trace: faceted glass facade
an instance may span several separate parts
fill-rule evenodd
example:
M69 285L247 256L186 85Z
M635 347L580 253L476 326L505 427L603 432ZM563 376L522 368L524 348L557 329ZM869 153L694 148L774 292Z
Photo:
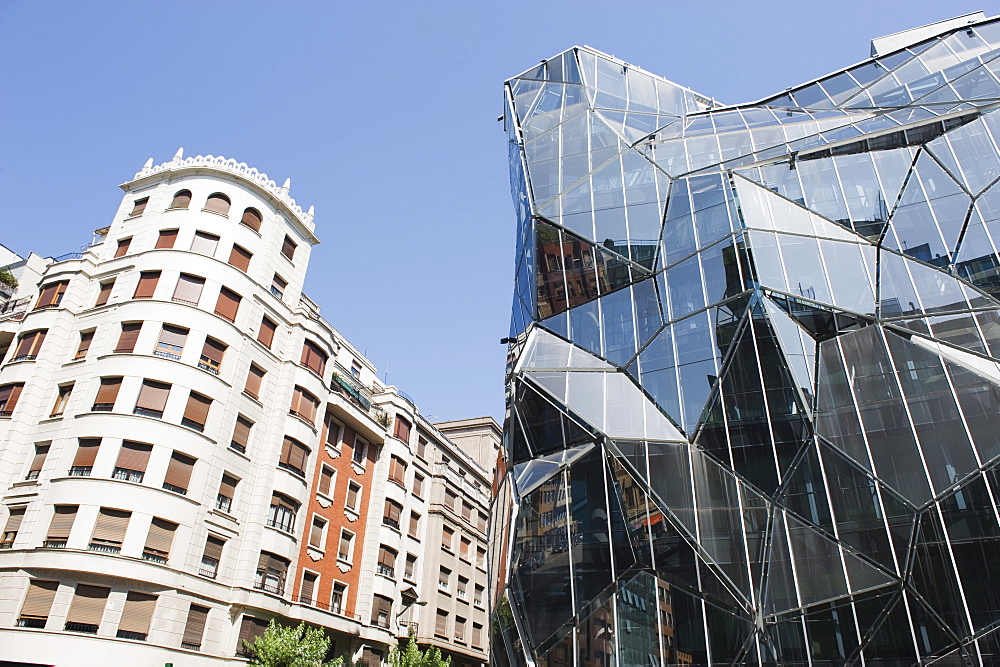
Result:
M506 82L511 184L518 225L515 288L508 373L505 454L494 491L492 660L499 665L825 665L1000 664L1000 368L1000 81L1000 23L987 20L938 35L751 105L727 106L589 48L574 48Z

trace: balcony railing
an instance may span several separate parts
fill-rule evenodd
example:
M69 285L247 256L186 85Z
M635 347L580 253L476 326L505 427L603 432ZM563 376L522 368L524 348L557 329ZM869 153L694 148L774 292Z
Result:
M382 522L383 524L396 530L400 530L400 526L399 521L385 515Z
M38 479L40 472L39 468L35 470L30 470L27 475L25 479L29 481Z
M12 360L11 358L11 363L15 362L26 361L33 361L37 359L37 355L22 355L14 357Z
M399 621L399 627L406 629L408 636L414 637L418 635L419 631L419 626L418 622L410 621Z
M92 407L91 411L96 412L112 412L114 405L114 403L95 403Z
M67 622L64 627L65 631L92 634L97 634L100 625L94 624L85 624L81 623Z
M14 410L0 410L0 418L8 418L12 417L13 411Z
M146 641L147 634L131 631L123 630L119 629L116 634L117 638L121 638L126 639L140 641Z
M12 319L21 319L30 306L31 301L33 297L24 297L7 303L0 307L0 321L4 321Z
M213 365L209 362L202 360L200 360L198 364L198 368L206 371L214 375L219 375L219 367Z
M165 482L164 482L162 486L163 489L172 492L177 493L181 495L186 495L188 489Z
M283 580L274 581L274 577L264 577L261 571L258 571L258 578L253 587L258 590L263 590L278 595L283 595L284 591L284 584Z
M126 481L137 483L141 483L144 478L144 472L130 469L115 467L112 477L117 480Z
M216 509L217 509L223 512L229 513L231 509L232 502L232 498L218 493L216 503Z
M277 465L278 467L289 471L301 477L305 477L304 471L289 463L283 462L279 462Z
M142 554L142 559L156 563L166 565L168 561L167 555L161 552L153 550L144 550Z
M363 385L354 378L348 370L337 364L337 369L334 373L331 382L331 390L337 393L360 410L366 413L376 421L382 424L386 413L380 406L373 404L371 390Z
M199 570L199 574L212 579L216 579L219 562L218 560L207 556L203 556Z
M68 476L72 476L89 477L92 472L92 466L72 466L68 472Z
M121 546L119 543L118 545L93 542L89 544L89 550L102 553L111 554L119 554L121 550Z
M128 354L134 352L134 347L125 347L121 348L117 348L113 350L113 353L118 354Z
M182 418L181 425L199 432L204 432L204 424L199 423L191 419L187 418Z
M386 564L382 563L378 563L376 573L390 578L394 578L394 568Z
M181 360L181 354L163 350L157 349L153 351L153 355L160 357L177 361Z
M61 549L67 547L67 539L55 539L53 540L45 540L43 543L43 548L57 549Z
M185 641L181 641L181 647L192 650L201 650L201 642L197 643Z
M133 414L160 419L163 415L163 411L161 410L150 409L137 406L133 409Z
M172 297L172 301L185 304L194 306L198 306L198 301L192 301L177 297Z
M19 618L17 624L18 627L33 628L42 629L45 627L47 619L45 618Z

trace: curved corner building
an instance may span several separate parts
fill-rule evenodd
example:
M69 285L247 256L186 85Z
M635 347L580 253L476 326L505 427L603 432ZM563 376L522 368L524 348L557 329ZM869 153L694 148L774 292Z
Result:
M979 13L875 40L870 60L751 104L727 106L590 48L573 48L506 82L512 193L519 222L503 466L494 491L492 659L499 665L1000 665L1000 282L1000 23Z

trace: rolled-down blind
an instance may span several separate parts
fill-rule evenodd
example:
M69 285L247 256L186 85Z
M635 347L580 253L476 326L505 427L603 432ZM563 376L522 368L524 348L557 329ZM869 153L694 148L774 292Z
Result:
M401 416L397 415L394 428L394 437L395 437L405 442L409 442L411 427L410 422Z
M440 611L438 611L436 619L435 633L439 635L446 635L447 629L447 613L443 613Z
M213 193L208 198L206 202L205 209L206 210L224 215L228 214L230 206L230 201L228 197L221 193Z
M61 283L53 283L43 287L40 293L39 298L36 304L36 308L53 303L54 298Z
M74 596L67 619L68 622L73 623L92 625L99 625L105 608L110 588L82 584L78 584Z
M334 470L325 466L322 468L318 487L318 491L325 495L331 495L334 477Z
M258 341L260 342L266 347L270 349L273 343L273 339L278 325L266 317L263 317L258 334Z
M129 521L131 513L126 511L105 508L101 508L92 538L92 539L117 544L121 544L125 535Z
M259 558L258 565L258 569L269 569L277 571L283 576L287 569L289 561L281 557L266 551L262 551Z
M291 409L310 422L314 422L318 404L318 400L310 393L296 385L293 394Z
M120 623L118 629L147 635L156 604L157 596L133 591L128 591Z
M203 426L206 422L212 399L191 391L184 413L184 418L192 421Z
M15 358L37 354L44 340L47 330L38 330L22 336L14 355Z
M165 520L155 516L150 526L145 545L145 548L160 552L164 554L168 554L171 547L177 524Z
M288 464L299 470L304 471L310 450L303 444L287 436L284 439L281 458L281 462Z
M186 645L195 645L200 646L208 616L209 608L192 604L189 610L182 639L182 643Z
M202 356L210 360L215 362L216 365L221 365L221 363L228 346L212 338L207 338L203 347Z
M187 489L189 484L190 478L196 459L178 452L174 452L169 463L164 482L176 487Z
M238 245L234 245L232 249L228 262L231 265L245 272L248 270L250 260L252 257L252 253Z
M188 329L166 324L164 324L161 331L159 342L164 344L183 348L189 331Z
M217 560L221 560L222 552L226 542L222 539L211 535L207 539L204 554L205 557L211 558Z
M23 520L26 510L25 506L20 508L16 508L9 511L9 516L4 529L4 533L17 532Z
M398 523L400 519L401 511L401 506L391 499L387 499L385 506L385 517L386 517Z
M78 448L72 464L73 467L86 467L93 466L98 452L101 439L97 438L84 438L79 440Z
M384 545L380 545L378 563L385 566L392 568L394 567L397 553Z
M251 365L248 375L245 390L255 396L259 396L261 383L266 372L254 365Z
M303 574L302 585L300 591L300 600L308 604L312 603L316 579L316 575L307 572Z
M175 229L168 230L161 230L154 248L157 249L168 249L173 248L179 230Z
M114 281L101 284L98 298L94 306L99 306L104 305L108 302L114 285Z
M235 292L223 286L220 291L215 309L215 312L221 316L231 321L235 320L242 297Z
M173 299L195 304L199 301L205 281L204 279L186 274L181 274L178 279L173 295Z
M77 514L78 506L74 505L58 505L54 507L54 512L46 537L47 540L67 540L69 536Z
M100 388L95 399L95 404L114 404L122 383L122 377L102 377Z
M50 448L50 445L36 445L36 450L29 471L41 471Z
M264 634L268 626L268 622L250 616L244 615L239 634L238 639L237 651L245 651L244 642L252 643L258 637Z
M160 382L152 380L144 380L135 407L160 412L164 411L171 387L170 384Z
M131 241L131 237L125 239L121 239L118 241L116 251L114 257L117 258L126 255L129 249Z
M16 384L11 384L0 387L0 411L10 412L14 410L25 383L18 383Z
M80 339L80 345L77 352L77 357L85 356L91 345L95 331L90 331L88 332L81 332Z
M317 344L307 339L303 345L302 353L300 363L318 375L322 376L325 370L325 366L328 356Z
M125 441L122 445L115 467L144 472L145 472L149 457L152 449L152 445L137 442Z
M285 235L281 249L281 253L285 256L290 260L292 260L297 246L292 239Z
M159 271L140 272L140 278L133 297L138 299L145 298L152 298L154 294L161 272Z
M189 206L192 196L190 190L183 190L176 193L173 198L170 208L181 208L185 209Z
M232 442L246 449L252 427L252 423L241 416L239 416L236 422L232 438Z
M31 580L26 597L23 604L20 617L47 619L59 584L59 581L47 581Z
M121 333L116 347L116 351L120 351L131 352L134 348L136 342L141 332L142 322L135 322L131 323L123 323L121 326Z
M196 231L190 250L193 252L213 256L217 247L220 237L216 235L211 234L200 231Z
M309 545L319 548L322 544L323 531L325 524L324 522L320 522L314 519L310 530Z
M244 211L241 222L255 231L259 231L262 221L262 215L255 209L249 208Z
M232 499L235 495L235 490L238 483L238 480L228 475L224 474L220 483L219 494Z

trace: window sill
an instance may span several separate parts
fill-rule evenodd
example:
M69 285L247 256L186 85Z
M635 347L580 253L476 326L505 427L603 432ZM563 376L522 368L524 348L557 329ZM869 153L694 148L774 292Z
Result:
M86 355L80 357L72 359L69 361L63 364L64 367L70 365L82 363L86 360Z
M239 524L239 520L237 519L235 515L225 512L216 508L210 509L210 514L223 518L234 523Z
M128 222L142 217L143 215L144 214L140 213L135 215L130 215L124 218L122 222Z
M228 213L223 213L206 208L202 208L200 212L204 212L224 218L228 219Z
M63 413L58 415L51 415L48 417L43 419L38 422L40 424L45 424L57 422L63 420Z

